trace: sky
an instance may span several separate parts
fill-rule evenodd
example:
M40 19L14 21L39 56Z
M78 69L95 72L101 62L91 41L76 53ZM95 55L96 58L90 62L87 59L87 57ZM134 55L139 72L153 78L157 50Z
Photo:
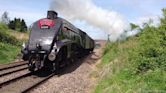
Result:
M123 17L128 23L132 22L134 23L141 24L142 22L146 22L150 18L154 20L154 21L158 20L158 18L162 16L162 14L161 9L165 7L166 7L166 0L91 0L95 6L99 7L106 10L115 11ZM46 17L47 10L51 9L50 8L50 4L52 0L0 0L0 15L2 15L6 10L9 14L10 19L13 19L14 17L26 19L25 20L28 25L30 25L35 21L38 19ZM86 31L91 36L95 38L97 37L100 38L105 38L106 40L108 33L98 28L94 28L94 26L88 25L86 22L82 21L74 21L73 24ZM60 16L61 16L63 17L64 16L60 14Z

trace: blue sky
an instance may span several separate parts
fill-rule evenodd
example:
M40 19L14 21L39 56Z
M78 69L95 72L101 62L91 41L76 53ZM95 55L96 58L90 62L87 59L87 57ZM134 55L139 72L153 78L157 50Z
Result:
M3 12L6 11L9 13L10 19L14 19L12 18L17 17L24 18L28 24L29 25L36 20L42 17L45 17L46 13L46 12L49 8L50 1L48 0L1 0L0 3L0 14L2 15Z
M119 12L121 14L129 21L135 22L136 21L140 18L144 17L157 16L161 16L161 9L165 7L166 7L166 0L106 0L108 1L104 0L95 0L96 4L102 7L112 10Z
M124 17L124 19L130 22L139 23L144 21L150 18L155 19L163 14L161 14L161 9L165 7L166 7L166 0L92 0L96 6L100 7L107 10L111 10L115 11ZM14 19L12 18L17 17L24 18L29 26L31 24L36 20L42 18L46 16L46 12L49 8L49 5L51 0L0 0L0 16L5 11L9 12L10 19ZM85 25L87 24L82 24L78 22L76 22L76 25L80 26L80 24L82 28L87 26ZM88 28L93 29L93 28L89 26ZM89 33L92 34L93 34L93 32ZM104 35L104 32L103 33Z

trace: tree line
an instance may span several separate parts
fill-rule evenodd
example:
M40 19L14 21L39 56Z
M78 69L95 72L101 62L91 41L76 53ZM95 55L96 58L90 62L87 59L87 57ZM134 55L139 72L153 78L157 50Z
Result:
M8 15L8 12L4 12L1 17L1 23L3 23L7 25L9 29L11 29L21 32L26 32L28 27L27 26L25 20L20 18L16 18L16 17L12 20L11 21Z

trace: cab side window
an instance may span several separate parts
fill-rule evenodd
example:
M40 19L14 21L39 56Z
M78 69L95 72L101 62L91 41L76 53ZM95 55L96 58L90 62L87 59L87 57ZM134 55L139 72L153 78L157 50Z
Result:
M69 29L68 28L66 24L63 24L62 28L62 32L63 32L66 39L69 39L70 37Z
M63 40L64 39L64 35L62 30L61 28L58 32L57 37L58 42L59 40Z

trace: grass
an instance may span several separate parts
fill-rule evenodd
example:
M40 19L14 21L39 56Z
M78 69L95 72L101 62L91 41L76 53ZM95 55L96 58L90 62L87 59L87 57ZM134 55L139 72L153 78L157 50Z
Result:
M3 64L8 63L14 60L17 56L20 51L20 48L17 46L13 46L13 45L0 42L0 64Z
M127 69L123 69L125 70L119 70L121 71L117 72L110 76L101 80L97 86L95 90L95 93L159 93L155 91L165 91L165 85L166 81L164 81L166 78L166 74L164 73L160 73L163 72L159 70L151 71L150 71L143 75L133 75L131 71ZM158 92L161 93L163 92Z
M103 53L102 64L101 62L98 66L99 70L100 70L98 74L99 78L98 83L95 88L94 93L157 93L164 93L166 90L166 75L165 71L159 68L154 69L150 69L147 71L137 74L137 69L139 65L139 62L132 62L132 61L139 52L138 51L140 47L138 44L139 44L139 40L135 37L128 39L127 41L117 42L113 44L107 44L107 47L103 50L107 50L106 53Z

